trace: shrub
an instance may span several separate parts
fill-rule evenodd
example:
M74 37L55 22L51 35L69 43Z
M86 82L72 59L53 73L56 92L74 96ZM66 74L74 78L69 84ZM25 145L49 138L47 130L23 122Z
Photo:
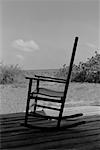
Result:
M61 78L65 78L67 74L68 70L68 67L66 65L65 63L62 68L58 69L60 70L54 75L60 78L61 76Z
M13 66L15 65L10 65L10 66L2 64L0 66L0 84L11 84L18 81L18 76L22 74L21 68L17 65Z
M92 56L90 59L89 57L85 63L81 62L80 61L78 65L76 65L74 63L71 77L71 81L78 82L83 82L96 83L100 83L100 54L97 53L97 51L95 51L95 56ZM68 67L64 64L62 68L61 67L56 75L59 77L64 77L64 79L67 75L68 71Z

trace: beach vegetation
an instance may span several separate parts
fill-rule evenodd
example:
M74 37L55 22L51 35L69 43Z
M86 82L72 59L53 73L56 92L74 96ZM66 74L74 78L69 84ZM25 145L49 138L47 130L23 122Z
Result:
M72 82L83 82L96 83L100 83L100 55L96 50L94 56L91 56L93 57L87 59L86 62L79 62L79 64L77 65L74 64L73 67L71 79ZM56 75L58 77L65 78L67 76L68 70L68 65L67 67L65 63L62 68L60 68Z
M18 64L16 65L6 65L2 63L0 63L0 84L12 84L18 82L19 82L19 77L20 79L22 75L23 76L22 70L21 69Z

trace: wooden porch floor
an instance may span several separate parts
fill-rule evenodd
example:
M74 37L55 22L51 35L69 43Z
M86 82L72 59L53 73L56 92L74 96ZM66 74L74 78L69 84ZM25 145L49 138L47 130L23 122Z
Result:
M38 150L44 149L42 150L49 149L57 149L76 150L100 150L100 116L86 116L82 117L78 120L73 120L75 121L84 120L86 124L82 124L78 126L70 128L67 128L67 125L71 124L74 122L71 120L66 121L66 128L63 128L63 127L59 130L44 130L33 128L28 128L22 125L21 123L23 123L25 114L23 113L17 113L15 114L0 115L0 133L1 137L0 144L0 149L8 149L29 150ZM29 118L29 122L35 124L48 125L53 122L52 121L48 120L38 119L31 117ZM54 121L53 121L54 124L56 122Z

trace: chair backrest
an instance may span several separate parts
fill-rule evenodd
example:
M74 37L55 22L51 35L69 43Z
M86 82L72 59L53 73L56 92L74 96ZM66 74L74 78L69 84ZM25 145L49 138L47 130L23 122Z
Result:
M71 75L73 64L75 56L77 45L78 41L78 37L75 37L74 46L73 47L72 54L70 62L69 69L66 81L64 92L64 97L63 95L65 101L66 98L67 92L68 91L69 83Z

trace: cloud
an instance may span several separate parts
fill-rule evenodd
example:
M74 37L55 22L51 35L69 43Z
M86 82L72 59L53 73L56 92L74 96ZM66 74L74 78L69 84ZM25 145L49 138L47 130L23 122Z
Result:
M13 47L22 51L31 52L37 50L39 50L39 47L36 42L32 40L28 41L25 41L21 39L20 39L13 41L12 45Z
M18 54L15 56L20 59L22 62L24 59L24 57L22 55Z

